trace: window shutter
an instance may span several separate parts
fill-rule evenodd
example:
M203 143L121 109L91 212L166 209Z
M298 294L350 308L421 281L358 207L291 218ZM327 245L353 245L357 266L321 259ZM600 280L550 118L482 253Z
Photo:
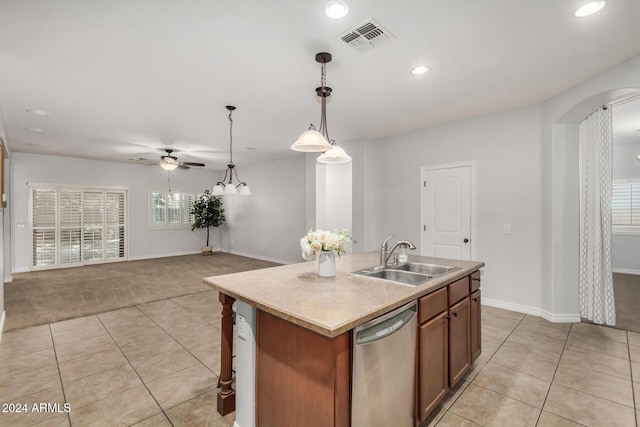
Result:
M631 225L640 226L640 182L631 184Z
M103 214L103 205L104 197L102 191L83 191L83 261L100 260L103 258Z
M32 212L33 218L32 241L32 266L51 265L56 265L56 244L55 239L56 219L57 194L56 190L44 189L33 189L32 196Z
M60 190L59 194L60 204L60 264L71 263L78 263L82 261L81 250L82 220L82 192L78 190Z
M126 209L125 205L126 199L124 192L108 192L106 194L106 259L117 259L125 257L125 234L126 226L125 221Z
M182 224L189 225L193 224L194 220L193 215L189 213L193 210L193 204L195 200L195 195L191 194L182 194L182 209L183 215L182 220Z

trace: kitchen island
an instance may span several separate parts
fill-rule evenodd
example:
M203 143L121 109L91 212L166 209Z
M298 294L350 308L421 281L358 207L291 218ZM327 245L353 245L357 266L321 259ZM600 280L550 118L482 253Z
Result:
M308 262L205 278L204 283L219 291L222 305L221 362L221 389L218 400L218 411L224 414L236 409L234 392L231 387L232 346L233 342L232 304L237 300L238 360L236 364L239 401L245 400L247 405L239 404L236 416L238 427L254 425L350 425L351 332L355 327L413 301L419 301L419 316L426 327L442 312L446 313L456 301L444 297L445 305L440 308L443 294L448 295L449 285L456 284L455 292L468 302L466 315L459 317L467 319L466 334L467 370L471 357L471 292L478 292L476 300L479 308L479 293L472 285L472 274L479 281L479 269L485 265L481 262L410 256L410 261L459 267L420 286L410 286L386 280L350 274L355 271L379 265L379 255L376 251L362 254L344 255L336 260L336 277L323 279L317 275L318 262ZM439 297L426 299L431 294ZM479 335L476 340L479 347Z

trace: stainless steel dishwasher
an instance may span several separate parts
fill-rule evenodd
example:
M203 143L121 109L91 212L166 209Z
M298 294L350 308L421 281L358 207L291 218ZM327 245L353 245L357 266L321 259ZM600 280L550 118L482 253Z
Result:
M405 426L410 427L414 426L415 369L417 322L417 304L415 301L370 321L354 329L353 337L352 388L352 427L400 427Z

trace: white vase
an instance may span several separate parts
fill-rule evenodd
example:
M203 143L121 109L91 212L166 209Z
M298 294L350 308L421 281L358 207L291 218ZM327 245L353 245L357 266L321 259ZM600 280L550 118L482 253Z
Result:
M335 277L335 259L333 251L321 251L319 255L318 262L318 275L321 277Z

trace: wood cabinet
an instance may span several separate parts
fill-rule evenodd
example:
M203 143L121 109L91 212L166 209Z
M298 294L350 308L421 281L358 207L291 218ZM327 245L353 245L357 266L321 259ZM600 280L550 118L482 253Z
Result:
M481 353L481 292L479 288L470 295L470 339L471 361L473 363Z
M459 382L481 352L480 319L480 272L476 271L469 276L460 279L441 289L419 299L419 357L417 379L417 407L418 423L422 423L444 397L450 388Z
M350 333L345 333L332 339L323 336L272 315L261 310L257 310L256 395L256 425L260 427L314 426L320 427L325 426L346 427L350 426Z
M443 312L419 327L419 385L418 402L420 423L425 420L427 416L446 394L449 389L448 366L448 338L449 334L448 315L447 310Z
M471 362L470 345L470 301L468 295L449 309L449 386L452 387L459 381L470 366Z

